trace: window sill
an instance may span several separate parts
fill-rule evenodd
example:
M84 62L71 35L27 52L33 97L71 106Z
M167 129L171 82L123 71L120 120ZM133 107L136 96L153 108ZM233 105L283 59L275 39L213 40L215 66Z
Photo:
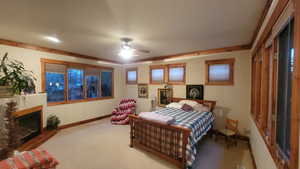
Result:
M81 103L84 102L96 101L103 100L114 99L114 97L103 97L99 98L91 98L79 100L70 101L58 102L53 102L47 103L47 106L55 106L65 104Z
M266 146L271 156L275 163L278 168L281 168L284 164L284 162L286 166L287 164L287 168L285 169L290 169L289 164L290 166L290 161L286 159L282 158L278 156L279 151L276 145L277 144L273 145L269 142L265 136L264 132L258 123L255 119L255 118L252 114L251 117L253 121L254 122L256 127L258 130L260 135L264 141L264 143Z
M164 85L166 83L162 82L151 82L148 84L153 85Z
M185 85L187 83L183 82L169 82L166 84L175 85Z
M235 84L232 82L206 82L205 85L213 85L226 86L227 85L228 86L232 86Z
M127 82L126 85L137 85L137 82Z

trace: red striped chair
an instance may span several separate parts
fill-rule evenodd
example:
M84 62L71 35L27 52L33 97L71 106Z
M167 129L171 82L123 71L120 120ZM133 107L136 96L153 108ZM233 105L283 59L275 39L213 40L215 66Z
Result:
M55 169L59 162L46 151L44 150L33 150L31 151L26 151L16 155L14 156L15 157L9 158L0 162L0 168L3 169Z
M129 119L128 115L130 114L134 114L135 113L136 105L136 100L132 99L122 99L119 105L113 110L112 114L111 123L113 124L120 125L124 125L129 123Z

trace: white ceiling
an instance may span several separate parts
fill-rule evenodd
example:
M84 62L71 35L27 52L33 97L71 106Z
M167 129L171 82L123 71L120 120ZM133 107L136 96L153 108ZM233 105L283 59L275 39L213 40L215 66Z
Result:
M168 55L193 51L239 45L249 44L265 4L267 0L1 0L0 20L1 24L0 29L0 38L28 43L103 58L121 61L117 54L119 50L121 37L129 37L134 39L133 46L143 49L151 50L151 54L142 54L133 59L143 59L148 57ZM46 40L43 36L57 36L62 42L58 44Z

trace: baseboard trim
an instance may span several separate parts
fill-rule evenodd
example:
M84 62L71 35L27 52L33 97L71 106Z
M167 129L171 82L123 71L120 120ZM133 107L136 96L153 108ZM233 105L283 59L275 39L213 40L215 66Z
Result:
M250 142L250 140L248 137L248 145L250 153L252 160L252 164L253 162L254 169L257 169L257 166L255 161L254 156Z
M72 123L64 125L59 126L58 129L60 130L69 128L81 125L92 122L106 118L112 117L111 116L111 114L107 115L106 115L90 119L85 120Z

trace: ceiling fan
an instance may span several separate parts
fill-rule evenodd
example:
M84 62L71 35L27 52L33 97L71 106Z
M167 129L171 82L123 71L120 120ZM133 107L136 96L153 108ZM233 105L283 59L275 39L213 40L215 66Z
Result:
M150 51L149 50L137 49L132 47L130 43L134 40L130 38L121 38L121 43L122 41L121 48L119 54L119 56L123 57L125 59L129 59L134 56L138 56L137 52L144 53L150 53Z

